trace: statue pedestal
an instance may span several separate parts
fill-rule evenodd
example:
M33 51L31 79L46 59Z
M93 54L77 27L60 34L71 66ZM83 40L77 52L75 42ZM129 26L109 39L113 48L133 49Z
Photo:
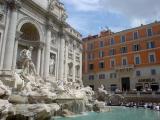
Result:
M10 87L14 87L15 78L14 77L14 72L11 70L0 70L0 79L3 83L5 85Z

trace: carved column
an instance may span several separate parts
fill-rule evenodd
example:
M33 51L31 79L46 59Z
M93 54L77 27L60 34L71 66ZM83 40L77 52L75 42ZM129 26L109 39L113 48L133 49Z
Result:
M38 47L37 62L36 68L37 72L38 76L40 74L40 70L41 58L41 47Z
M41 51L41 70L40 73L42 77L44 74L44 47Z
M47 31L46 35L47 33L46 38L46 44L45 48L44 61L44 76L46 80L49 75L49 66L50 52L50 47L51 35L51 31L52 25L48 24L47 27Z
M64 68L64 49L65 45L64 34L62 33L60 33L60 39L61 37L60 42L60 48L59 57L60 55L59 60L59 76L58 74L59 77L60 82L62 79L62 82L64 78L63 74Z
M16 32L17 18L17 12L19 7L19 3L16 2L18 1L11 0L13 1L9 1L8 4L9 8L11 11L10 15L10 19L8 31L6 42L5 48L5 52L3 65L3 69L6 70L12 70L13 65L12 67L13 56L15 41Z
M6 12L6 16L5 25L4 34L3 32L4 36L2 40L2 43L0 44L2 44L0 48L1 50L0 49L1 54L0 52L1 55L0 60L0 69L4 68L3 67L3 64L5 51L5 47L6 41L8 34L9 25L10 19L10 14L11 10L9 8L8 10L6 9L5 8ZM2 37L2 36L1 35L1 37Z
M17 69L16 68L17 56L18 42L19 39L22 33L19 31L17 31L16 36L14 47L13 60L13 61L12 65L13 63L12 67L13 65L13 70Z
M80 43L80 49L79 47L80 57L80 73L79 74L81 82L82 82L82 52L83 48L82 47L82 43ZM83 83L80 84L83 85Z
M68 40L65 41L65 48L66 48L65 52L66 50L65 55L65 81L67 81L68 75L68 43L69 45ZM68 39L68 38L67 37L67 39Z
M73 80L75 83L76 79L76 67L75 69L76 65L76 48L75 41L73 41Z

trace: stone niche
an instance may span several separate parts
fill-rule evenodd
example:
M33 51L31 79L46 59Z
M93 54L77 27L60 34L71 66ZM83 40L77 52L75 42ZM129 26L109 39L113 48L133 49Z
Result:
M55 76L56 74L56 54L52 53L50 53L50 60L49 69L49 73L51 76Z
M37 63L37 59L38 49L40 45L40 36L38 31L36 27L31 23L26 23L24 24L23 24L20 30L21 33L22 31L22 35L21 35L19 40L18 41L17 57L17 68L20 69L21 69L20 53L22 50L30 48L28 47L31 46L33 47L32 56L33 63L36 65Z
M1 2L0 4L0 21L2 21L4 17L4 6Z

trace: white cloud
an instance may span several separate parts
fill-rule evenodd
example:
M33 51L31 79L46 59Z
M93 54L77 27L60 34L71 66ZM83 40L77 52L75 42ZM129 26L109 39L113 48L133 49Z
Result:
M138 19L138 21L147 20L154 21L152 20L159 19L160 17L160 0L68 0L62 0L62 2L69 4L71 4L76 10L81 11L101 11L105 10L107 12L111 12L125 15L126 16L131 20L134 19L133 21L133 25Z
M146 24L152 22L156 20L160 20L160 0L60 0L66 5L70 7L70 11L75 11L71 14L73 15L69 15L69 21L70 23L81 31L85 32L91 32L93 31L92 28L90 24L95 25L93 26L97 25L95 21L96 20L99 22L104 22L98 15L98 13L104 13L99 15L107 14L105 15L109 14L108 13L113 15L124 16L124 18L123 20L117 20L117 24L116 22L115 24L113 23L112 25L108 24L108 27L114 31L116 32L121 30L126 29L130 27L134 27L138 26L142 24ZM97 13L95 19L92 18L90 14L90 12L94 12ZM85 14L87 13L89 15L83 15L88 18L81 17L78 15L75 14ZM126 23L129 25L122 25L125 21L123 22L124 19L130 23ZM118 24L119 22L119 26L114 26ZM93 20L94 22L96 24L93 24ZM98 31L99 30L94 30L94 31ZM98 26L101 27L103 26Z
M99 10L100 6L99 7L100 3L99 5L99 0L94 0L88 1L90 0L68 0L70 1L66 0L60 0L64 3L69 4L73 6L76 10L81 11L95 11Z
M71 15L69 20L67 20L70 25L73 25L71 26L75 28L79 31L83 31L83 32L88 34L87 23L88 25L87 21L89 20L83 20L82 17L79 16L73 17L72 18Z
M125 27L121 27L117 26L113 26L109 28L114 32L118 32L129 28Z
M131 22L131 26L135 26L146 23L146 22L150 22L160 18L160 0L100 0L99 3L105 10L111 12L115 13L115 12L126 16Z
M136 27L142 24L146 24L146 20L144 19L138 19L134 18L131 23L131 27Z

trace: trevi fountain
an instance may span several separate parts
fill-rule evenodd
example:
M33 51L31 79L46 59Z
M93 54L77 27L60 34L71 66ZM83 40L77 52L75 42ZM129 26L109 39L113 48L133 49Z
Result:
M88 116L88 118L77 118L74 120L106 120L106 118L117 117L105 104L106 100L110 100L113 97L105 91L103 84L99 89L97 94L95 94L90 87L84 87L82 81L82 37L80 33L73 28L66 22L67 16L63 3L58 0L0 0L0 120L50 120L58 119L54 116L60 116L67 117L85 113L88 111L96 111L96 114L91 112ZM123 113L119 113L122 109L117 112L122 117ZM75 118L67 118L67 120L73 119ZM97 113L100 113L97 119ZM128 110L124 112L127 114ZM104 100L105 102L99 102ZM116 119L108 119L112 120Z
M37 0L0 0L0 119L5 120L46 120L57 115L64 116L83 113L88 110L92 110L93 103L98 101L94 100L93 97L94 93L90 87L84 87L82 81L82 47L81 34L69 25L66 21L67 15L65 11L64 6L59 0L45 0L41 1Z

